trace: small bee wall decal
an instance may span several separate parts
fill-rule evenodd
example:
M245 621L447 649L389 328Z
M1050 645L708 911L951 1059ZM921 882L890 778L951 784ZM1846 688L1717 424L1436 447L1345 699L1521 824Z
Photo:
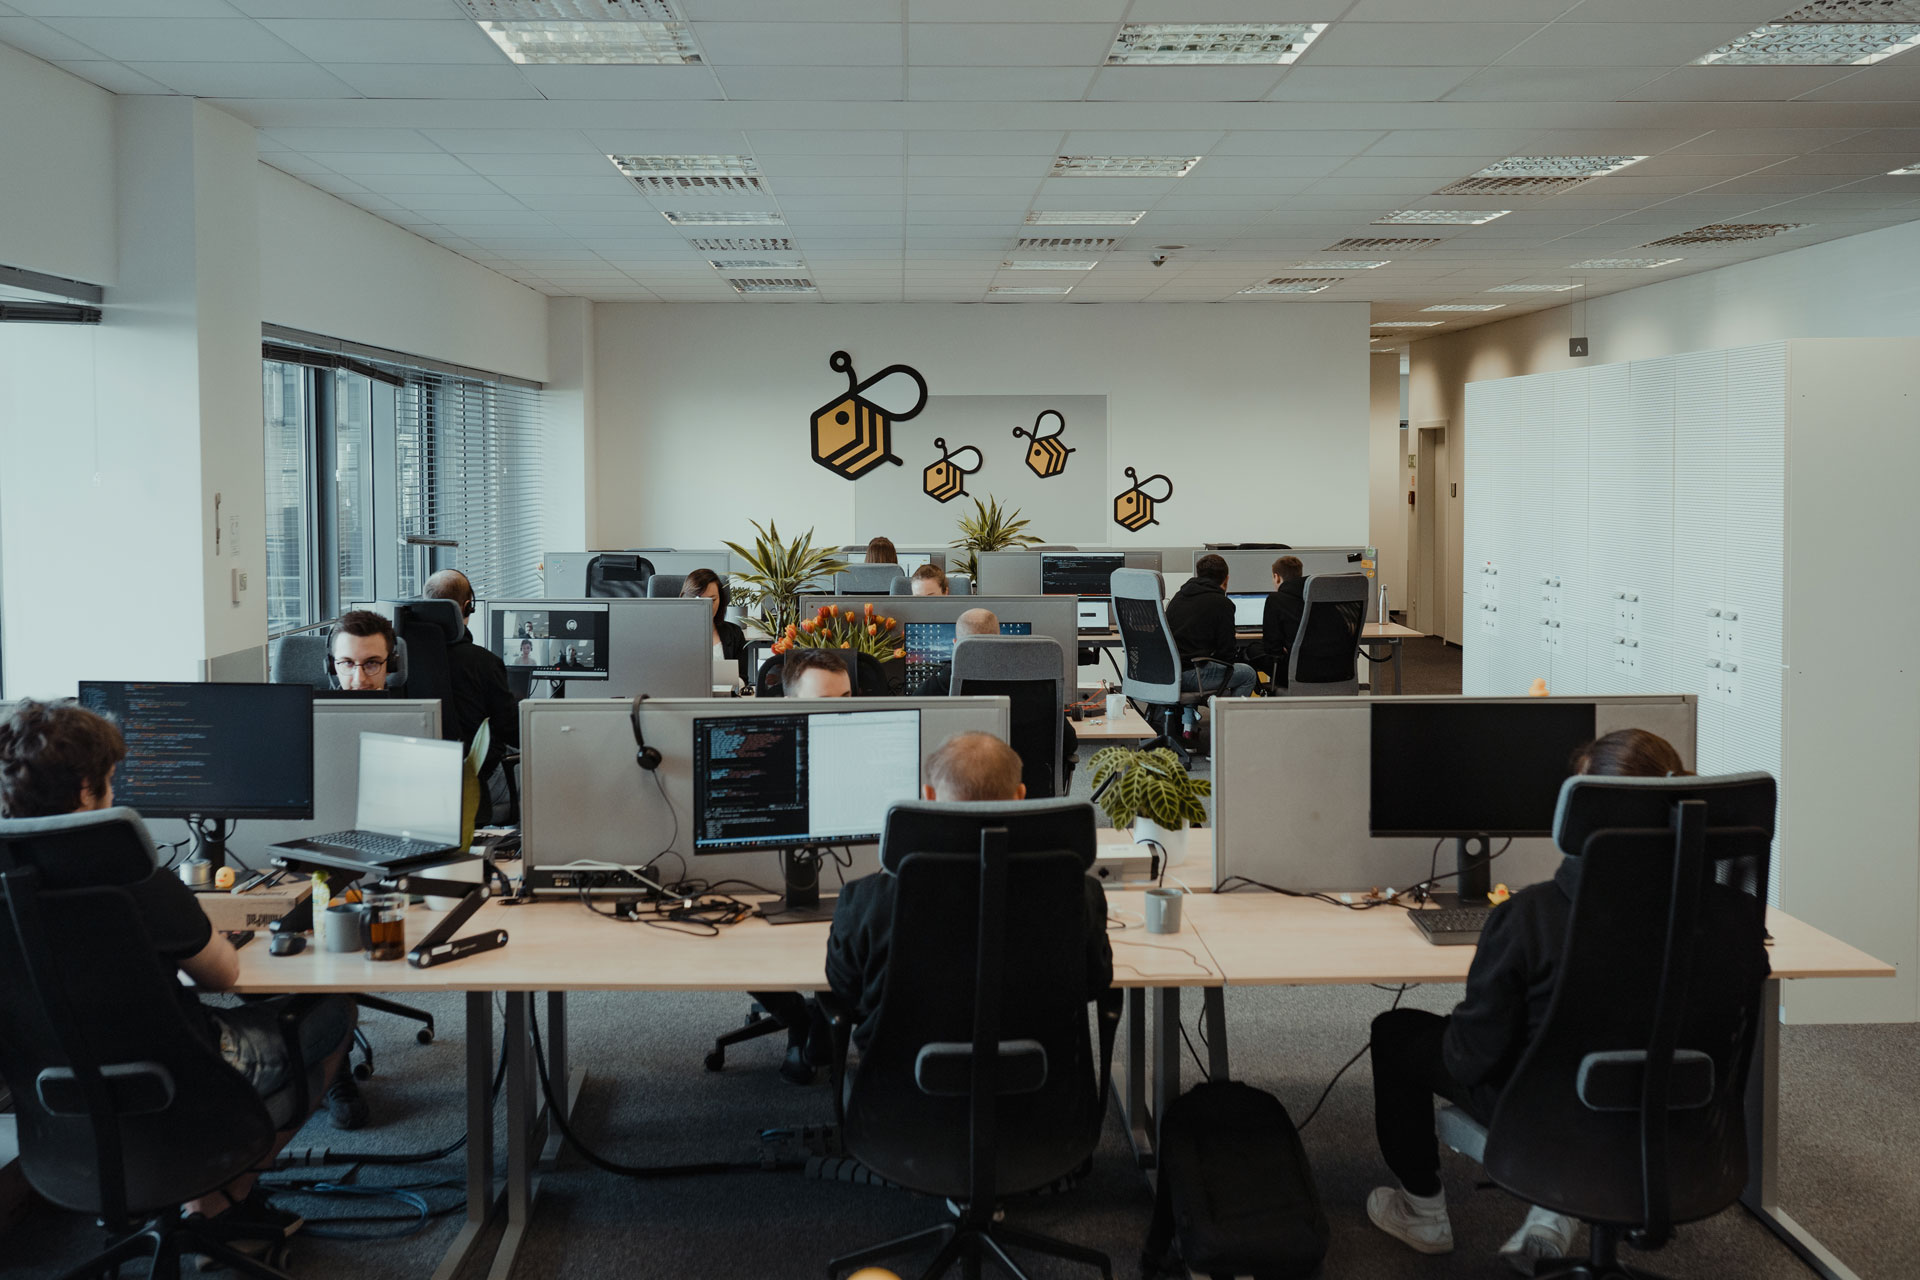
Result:
M1064 471L1068 455L1077 450L1065 446L1061 438L1066 426L1064 416L1056 410L1046 410L1037 416L1032 429L1013 428L1012 434L1016 437L1027 436L1031 441L1025 455L1026 465L1041 479L1057 477ZM1040 435L1041 424L1048 417L1054 418L1058 424L1049 434Z
M943 504L957 497L968 496L965 487L965 478L978 472L984 464L984 459L979 449L971 445L949 452L944 438L936 438L933 443L942 453L941 459L926 468L924 474L924 491L930 497ZM970 465L966 455L971 455Z
M813 460L845 479L855 480L882 463L905 465L892 451L892 425L916 417L927 404L928 384L917 370L902 364L890 365L863 382L856 378L849 353L837 350L830 358L830 368L848 375L849 389L843 396L817 410L811 418ZM910 408L893 412L866 396L877 384L896 375L904 376L916 384L918 396Z
M1156 504L1169 501L1173 494L1172 481L1163 474L1156 474L1143 481L1139 480L1134 468L1126 467L1125 472L1131 486L1116 497L1114 509L1114 522L1131 532L1136 532L1148 525L1158 523L1154 515ZM1156 481L1165 482L1165 492L1156 498L1145 491L1145 487Z

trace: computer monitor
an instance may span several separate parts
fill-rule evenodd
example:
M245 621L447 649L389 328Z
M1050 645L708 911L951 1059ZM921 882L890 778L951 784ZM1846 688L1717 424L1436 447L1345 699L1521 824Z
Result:
M143 816L226 820L312 817L314 803L313 688L303 684L257 684L84 681L78 686L81 705L117 720L129 752L112 776L116 802L137 809ZM202 852L215 869L224 863L224 843L217 823Z
M1574 751L1595 738L1595 704L1540 699L1521 702L1438 701L1401 703L1383 699L1371 705L1369 828L1374 837L1413 836L1455 839L1460 900L1483 903L1488 889L1488 837L1551 836L1557 799Z
M942 665L951 662L956 636L956 622L908 622L903 624L906 687L910 690ZM999 624L999 634L1006 636L1028 636L1032 634L1032 623L1023 621L1004 621Z
M560 607L501 605L488 609L490 647L512 669L522 670L532 677L605 681L608 677L609 632L607 604L575 603Z
M1114 571L1125 567L1125 553L1044 553L1041 557L1041 590L1043 594L1093 596L1105 597L1111 595L1111 576Z
M919 568L931 563L932 554L928 552L898 552L896 556L897 562L905 574L910 576Z
M1230 593L1230 599L1234 605L1236 629L1247 630L1259 629L1264 625L1265 609L1268 598L1266 594L1248 593Z

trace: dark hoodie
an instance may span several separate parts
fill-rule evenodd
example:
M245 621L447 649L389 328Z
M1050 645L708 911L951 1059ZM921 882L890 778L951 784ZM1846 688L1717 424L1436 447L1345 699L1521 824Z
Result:
M1166 616L1184 666L1192 666L1202 658L1229 663L1236 661L1235 609L1224 588L1198 577L1192 577L1181 587L1166 607Z

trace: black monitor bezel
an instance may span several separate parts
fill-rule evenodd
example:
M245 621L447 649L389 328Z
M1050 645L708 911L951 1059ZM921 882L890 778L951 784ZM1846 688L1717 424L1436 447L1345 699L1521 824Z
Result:
M121 688L234 689L277 690L292 703L302 703L306 709L306 733L286 735L291 742L304 747L306 787L305 806L228 806L213 808L201 806L132 804L133 796L119 797L119 802L128 804L145 818L217 818L235 820L310 820L314 816L316 796L315 757L313 730L314 689L309 685L292 683L112 680L85 680L77 683L78 700L85 706L87 690L104 686ZM114 771L119 774L124 761Z
M523 672L529 679L606 682L612 678L612 611L604 601L505 600L489 603L487 611L487 637L491 650L510 671ZM604 666L596 670L579 670L539 666L523 666L509 662L504 648L505 613L510 610L520 612L536 611L592 614L601 618L599 642Z
M1098 559L1114 561L1108 573L1125 568L1125 552L1094 552L1084 551L1080 552L1040 552L1040 594L1054 597L1077 596L1083 599L1107 600L1111 598L1111 587L1105 592L1077 592L1049 591L1047 585L1049 563L1065 558L1080 559Z
M1535 838L1552 836L1553 806L1549 806L1546 826L1537 827L1443 827L1438 824L1415 828L1377 826L1373 784L1378 771L1374 761L1376 749L1374 728L1380 716L1411 712L1414 708L1456 705L1471 705L1477 707L1506 707L1522 714L1538 711L1560 711L1582 708L1597 722L1597 704L1590 701L1570 699L1540 700L1535 699L1497 700L1463 698L1432 701L1409 699L1375 700L1369 708L1369 790L1368 823L1369 835L1374 838L1468 839L1481 836L1501 838ZM1596 735L1598 728L1590 724L1581 745Z

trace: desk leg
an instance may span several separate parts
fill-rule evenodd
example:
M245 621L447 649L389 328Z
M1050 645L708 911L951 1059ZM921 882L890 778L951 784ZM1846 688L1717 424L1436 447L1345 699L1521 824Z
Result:
M433 1280L450 1280L465 1267L499 1209L494 1190L493 1105L491 1089L493 1066L492 1039L492 993L484 991L466 992L465 1030L466 1042L467 1111L466 1181L467 1213L464 1223L433 1274Z
M566 992L548 992L546 1023L543 1034L551 1079L565 1082L561 1095L563 1106L559 1119L570 1121L586 1078L585 1069L571 1070L568 1065ZM565 1140L558 1123L548 1116L544 1096L536 1099L546 1137L540 1159L540 1169L550 1172L558 1163Z
M537 1070L532 1060L529 1017L532 994L525 992L506 992L507 1079L507 1178L505 1227L489 1273L489 1280L506 1280L511 1276L518 1250L530 1225L533 1202L537 1189L535 1170L540 1140L535 1128L538 1121L535 1100L539 1085Z
M1778 1170L1779 1124L1778 1101L1780 1021L1780 979L1774 978L1765 982L1759 1014L1760 1020L1746 1098L1750 1170L1749 1182L1741 1202L1749 1211L1780 1238L1795 1255L1824 1280L1859 1280L1858 1276L1816 1238L1779 1207Z
M1146 991L1140 987L1126 990L1125 1044L1121 1079L1115 1083L1119 1092L1123 1120L1139 1167L1150 1170L1154 1162L1154 1141L1146 1101Z
M1403 641L1397 638L1389 641L1392 650L1394 671L1394 692L1397 696L1403 692L1402 673L1402 655Z
M1153 1126L1155 1152L1160 1148L1158 1126L1164 1119L1171 1103L1179 1096L1181 1072L1180 1046L1181 1034L1181 988L1169 986L1153 990L1153 1107L1150 1122Z
M1208 1078L1212 1083L1230 1080L1226 1023L1224 1011L1224 987L1208 987L1203 989L1203 1011L1208 1049Z

